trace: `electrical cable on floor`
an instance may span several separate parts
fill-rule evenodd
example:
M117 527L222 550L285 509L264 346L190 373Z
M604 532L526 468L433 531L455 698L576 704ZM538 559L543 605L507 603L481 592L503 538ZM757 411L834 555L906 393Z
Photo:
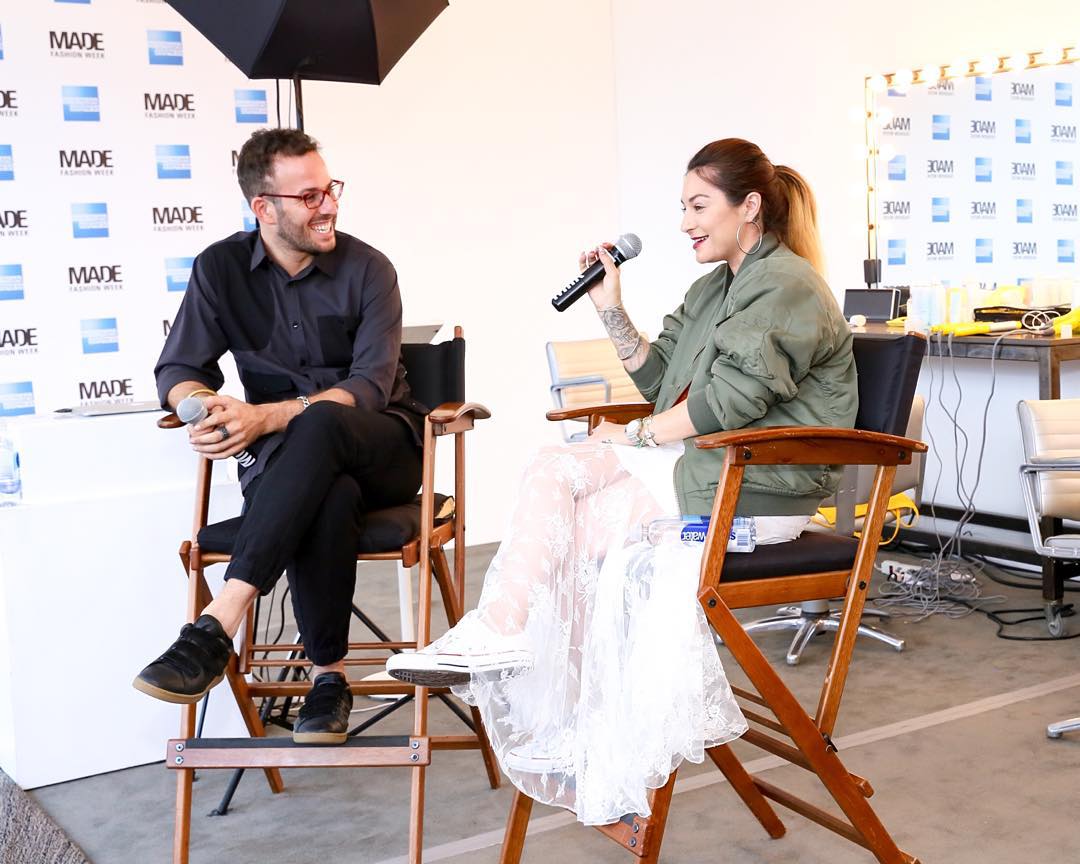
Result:
M952 376L956 384L957 394L955 407L951 410L945 401L945 359L941 334L937 337L938 376L940 380L937 396L938 403L953 426L956 490L964 509L951 534L944 540L938 529L933 502L940 486L943 466L928 416L924 417L924 428L931 444L931 451L938 459L939 467L930 506L938 548L931 552L928 561L915 570L904 573L900 579L893 578L896 574L887 574L888 580L879 584L878 597L872 601L879 607L894 608L914 613L916 622L937 613L950 618L965 617L985 605L1006 602L1002 595L983 596L979 577L983 575L984 565L965 560L962 555L962 542L965 528L975 514L974 499L981 477L988 427L988 413L996 388L995 360L1000 343L1007 334L1003 333L992 345L990 356L991 386L984 407L974 478L969 491L964 480L970 441L958 420L962 397L950 335L947 345ZM930 378L929 404L933 404L935 377L932 350L927 365Z

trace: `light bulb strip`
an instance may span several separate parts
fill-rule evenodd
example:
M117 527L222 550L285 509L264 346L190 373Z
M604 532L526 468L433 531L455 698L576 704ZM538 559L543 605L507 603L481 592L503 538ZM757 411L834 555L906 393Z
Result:
M1080 46L1074 46L1023 52L1013 55L990 56L974 60L956 61L909 70L902 70L866 77L866 86L870 89L903 88L918 84L932 84L938 81L975 75L982 76L1042 67L1080 62ZM962 71L955 67L964 66ZM994 68L986 69L991 64Z

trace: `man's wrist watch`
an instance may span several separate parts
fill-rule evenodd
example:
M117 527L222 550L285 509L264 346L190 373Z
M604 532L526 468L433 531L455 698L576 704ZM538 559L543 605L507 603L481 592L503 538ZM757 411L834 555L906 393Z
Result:
M628 441L636 446L640 446L641 440L641 436L640 432L642 423L641 419L637 418L630 421L624 428L624 432Z
M310 406L310 400L305 396L301 395L295 398L302 404L302 411Z

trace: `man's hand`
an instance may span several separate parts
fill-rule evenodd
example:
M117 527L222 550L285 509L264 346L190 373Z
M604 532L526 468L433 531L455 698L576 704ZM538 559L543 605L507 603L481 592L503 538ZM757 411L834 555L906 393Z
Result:
M276 415L283 411L279 404L253 405L229 396L218 395L202 398L209 412L208 417L188 430L193 449L211 459L224 459L239 453L260 437L276 429Z
M625 426L605 421L597 425L589 435L590 440L597 441L607 441L616 445L625 445L629 446L631 443L626 436Z

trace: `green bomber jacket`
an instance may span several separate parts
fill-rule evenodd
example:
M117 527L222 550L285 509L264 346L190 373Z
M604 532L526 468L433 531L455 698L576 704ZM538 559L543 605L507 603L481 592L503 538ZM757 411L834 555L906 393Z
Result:
M686 389L689 414L697 434L751 427L784 426L853 426L859 404L851 332L827 284L810 265L767 232L758 251L746 257L734 277L725 262L693 283L679 308L665 318L663 330L650 347L645 363L630 375L645 399L655 402L656 414L672 407ZM835 491L840 475L836 466L759 466L747 467L737 508L737 515L806 515L814 513L821 500ZM683 514L710 514L724 457L724 449L698 450L688 437L685 452L675 466L674 485Z

